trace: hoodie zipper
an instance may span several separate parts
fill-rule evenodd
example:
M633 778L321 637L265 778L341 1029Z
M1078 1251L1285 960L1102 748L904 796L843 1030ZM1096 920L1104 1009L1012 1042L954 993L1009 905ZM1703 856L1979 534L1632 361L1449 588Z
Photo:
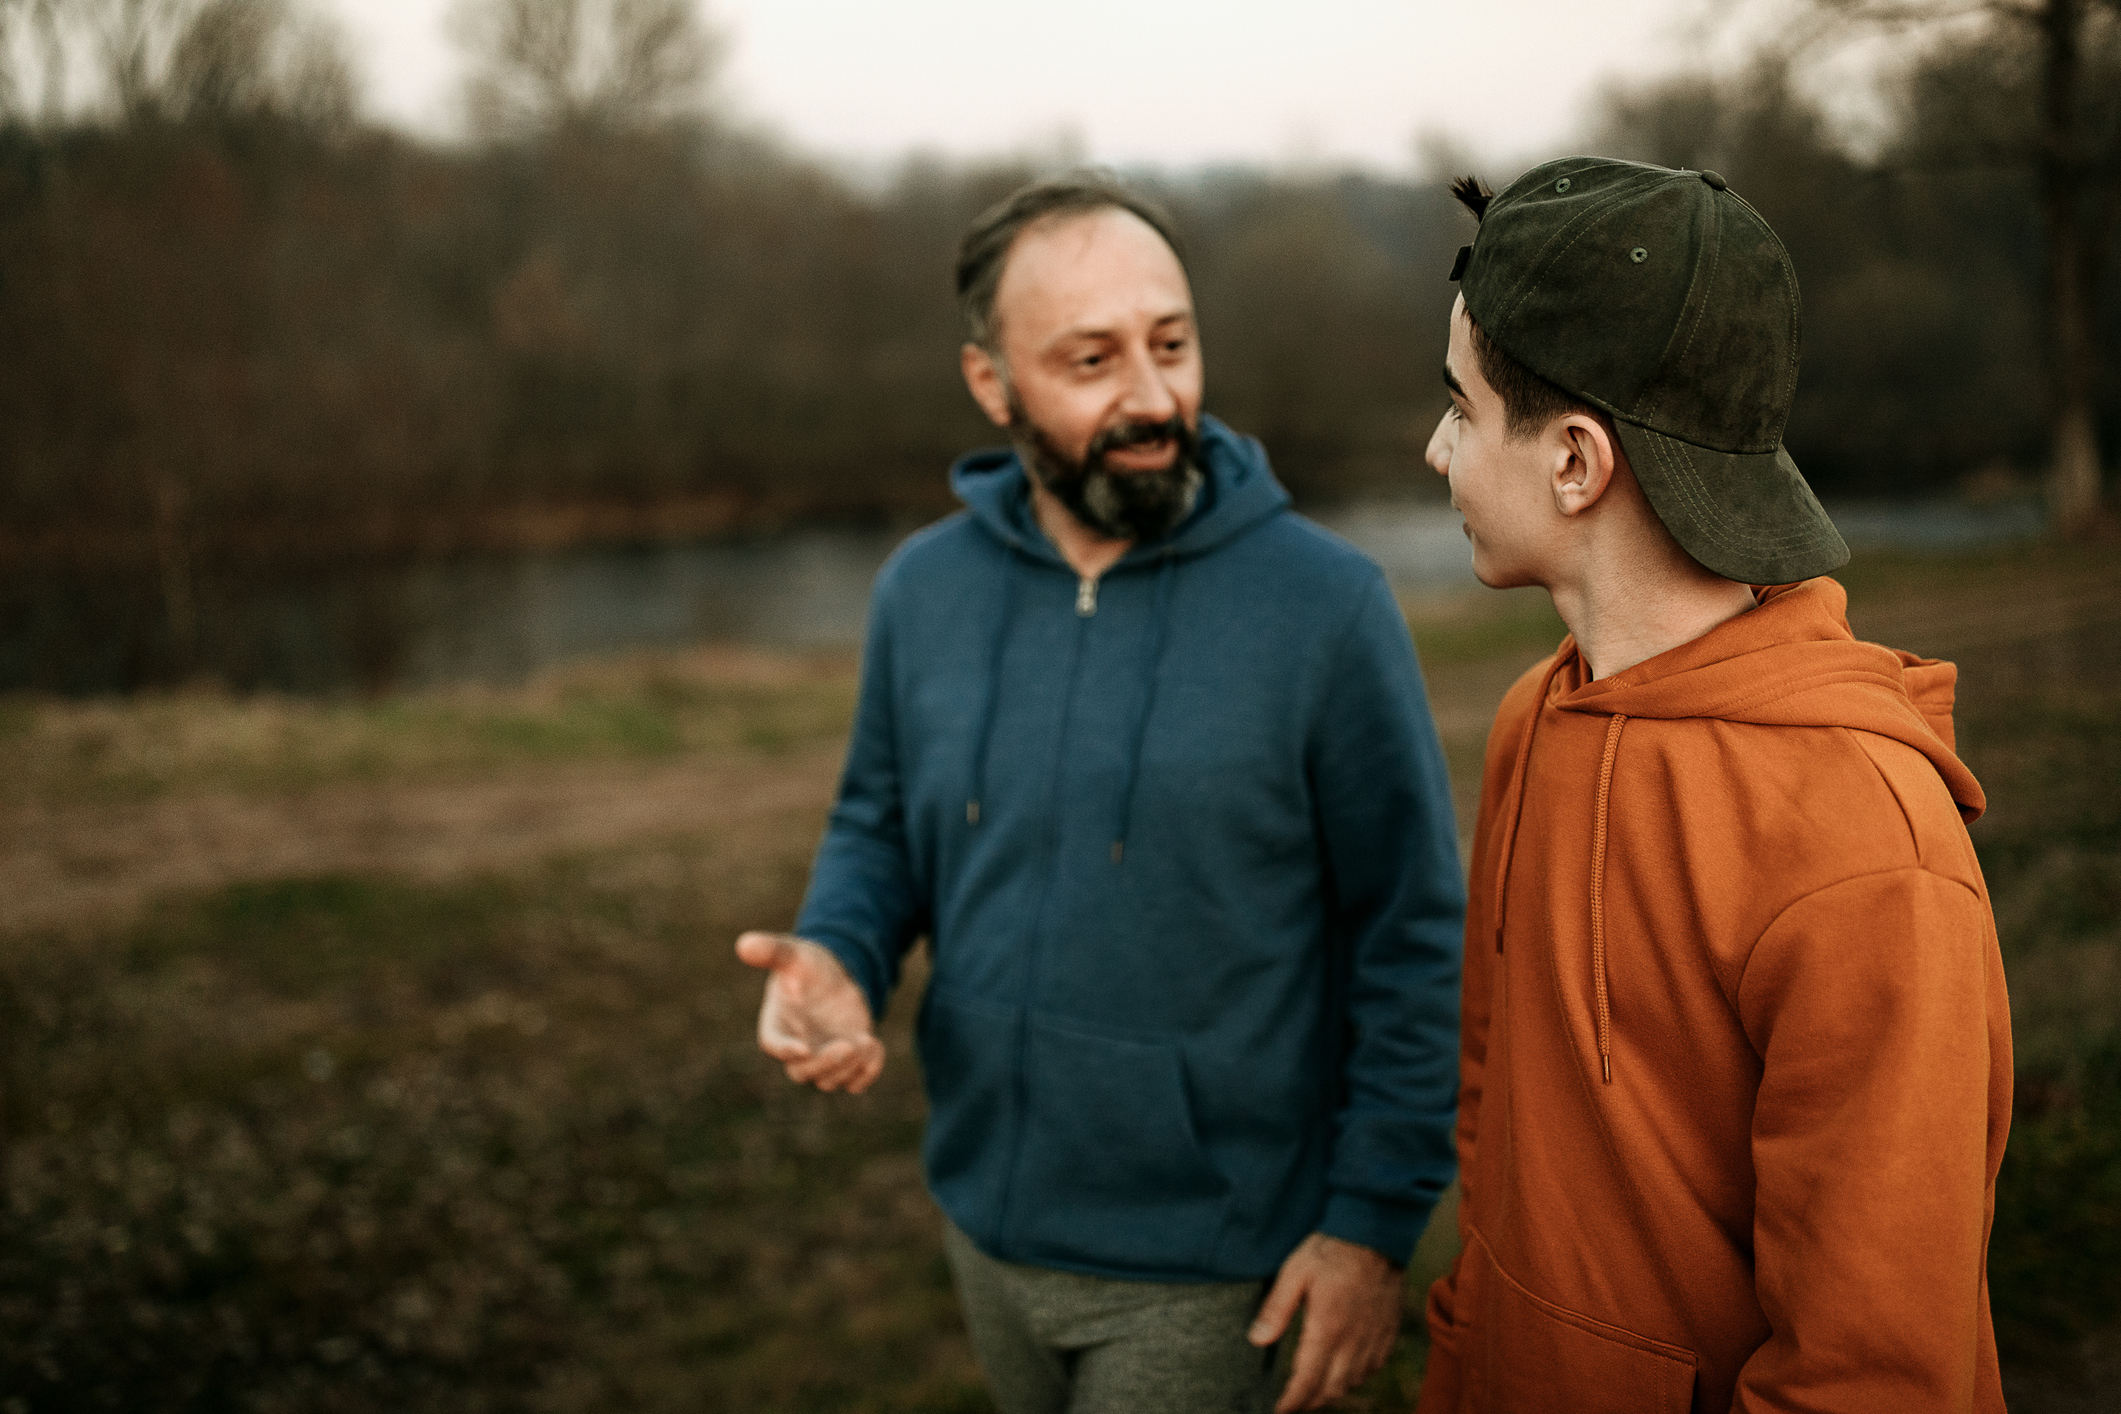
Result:
M1092 577L1085 576L1079 578L1078 591L1076 599L1076 613L1083 618L1094 616L1097 610L1098 580Z

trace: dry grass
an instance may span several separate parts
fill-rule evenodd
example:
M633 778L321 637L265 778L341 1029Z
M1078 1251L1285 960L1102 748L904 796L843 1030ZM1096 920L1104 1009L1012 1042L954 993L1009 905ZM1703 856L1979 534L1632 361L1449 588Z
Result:
M907 1029L918 978L886 1024L895 1059L878 1091L857 1101L795 1091L751 1047L756 981L728 955L737 929L791 919L831 788L853 688L847 659L696 652L588 666L523 689L331 703L178 694L118 704L19 700L0 707L0 1188L0 1409L973 1411L987 1407L959 1328L915 1154L923 1109ZM2121 614L2111 554L1862 563L1850 575L1859 631L1962 659L1963 747L1996 804L1976 833L1998 902L2026 1067L1994 1269L2018 1409L2110 1408L2121 1259L2121 1077L2103 1079L2121 1001ZM1488 715L1503 686L1553 642L1548 612L1523 595L1409 604L1466 815ZM1419 1255L1399 1357L1349 1408L1404 1410L1420 1386L1420 1288L1451 1255L1447 1213Z

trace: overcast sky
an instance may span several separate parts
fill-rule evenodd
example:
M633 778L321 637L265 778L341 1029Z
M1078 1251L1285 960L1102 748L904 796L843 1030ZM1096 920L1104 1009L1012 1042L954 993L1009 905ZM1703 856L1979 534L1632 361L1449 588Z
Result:
M1094 162L1178 165L1223 159L1355 161L1396 171L1418 166L1417 135L1443 135L1486 162L1549 155L1580 131L1597 90L1615 77L1642 81L1732 50L1739 39L1728 26L1704 36L1701 17L1715 0L1045 0L706 0L702 11L730 42L717 87L725 108L818 154L857 160L889 159L918 148L960 156L1051 146L1072 138ZM388 120L436 135L458 131L458 56L445 20L457 0L311 0L340 20L362 65L371 108Z

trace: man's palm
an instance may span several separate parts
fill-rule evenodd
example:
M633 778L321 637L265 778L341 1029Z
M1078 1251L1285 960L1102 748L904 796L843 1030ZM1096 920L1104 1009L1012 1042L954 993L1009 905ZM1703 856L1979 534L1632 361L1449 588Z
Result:
M834 955L816 943L782 934L751 932L740 936L735 947L740 960L769 972L760 1012L758 1034L760 1049L782 1063L790 1080L816 1085L820 1090L861 1093L877 1078L885 1061L885 1048L875 1036L866 999Z

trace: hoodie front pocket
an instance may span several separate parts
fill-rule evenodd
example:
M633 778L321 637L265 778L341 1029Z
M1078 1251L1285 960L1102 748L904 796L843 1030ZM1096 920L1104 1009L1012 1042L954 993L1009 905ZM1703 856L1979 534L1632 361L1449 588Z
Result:
M1691 1351L1589 1318L1537 1297L1502 1271L1476 1232L1467 1255L1477 1275L1471 1345L1464 1354L1478 1350L1480 1407L1497 1411L1569 1410L1573 1414L1684 1414L1692 1408L1697 1364Z
M934 1197L958 1227L986 1247L998 1241L997 1227L1014 1126L1011 1113L1020 1014L1014 1009L951 999L932 987L924 1000L918 1027L923 1073L930 1111L924 1143L925 1166Z
M1027 1034L1023 1136L1010 1205L1009 1236L1027 1260L1153 1275L1208 1274L1228 1203L1229 1185L1208 1161L1196 1136L1181 1053L1174 1044L1091 1035L1033 1019Z

